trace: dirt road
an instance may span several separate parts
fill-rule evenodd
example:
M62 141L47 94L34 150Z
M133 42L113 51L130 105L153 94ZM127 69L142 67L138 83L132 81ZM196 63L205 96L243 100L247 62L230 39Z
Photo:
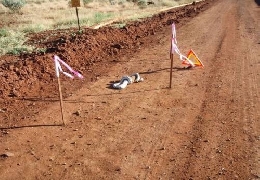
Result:
M171 30L169 25L143 40L144 46L129 52L115 60L108 61L103 64L107 70L96 75L96 79L91 83L83 84L81 88L73 91L64 101L66 127L47 125L60 122L59 101L47 97L43 100L28 98L24 100L28 109L36 103L48 103L38 111L26 121L26 117L20 122L15 122L18 128L8 129L2 125L8 125L7 120L2 120L0 143L0 179L260 179L260 93L260 54L259 50L260 42L260 9L256 1L250 0L219 0L213 3L207 10L203 11L193 18L182 19L177 25L177 39L180 50L185 54L191 47L203 62L206 68L185 69L175 54L172 86L169 90L170 70L169 53ZM109 88L111 81L120 80L123 75L128 75L137 72L144 78L143 82L131 84L123 90L116 90ZM72 90L74 81L62 85L67 90ZM43 123L47 126L36 126Z

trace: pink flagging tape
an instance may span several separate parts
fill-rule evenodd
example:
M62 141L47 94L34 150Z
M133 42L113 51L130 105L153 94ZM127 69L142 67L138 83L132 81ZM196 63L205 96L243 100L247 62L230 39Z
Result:
M61 72L65 75L73 79L75 76L81 79L83 79L83 76L78 72L74 70L66 63L62 60L56 55L54 56L55 68L56 72L56 76L59 77L59 73ZM62 70L61 64L65 66L72 74L65 72Z
M175 51L180 57L180 60L184 61L185 60L189 62L191 66L195 66L187 57L182 54L181 53L177 46L177 42L176 29L174 22L172 25L172 33L171 48L171 52L173 55Z
M176 30L174 22L172 25L172 40L174 44L178 44L177 43Z

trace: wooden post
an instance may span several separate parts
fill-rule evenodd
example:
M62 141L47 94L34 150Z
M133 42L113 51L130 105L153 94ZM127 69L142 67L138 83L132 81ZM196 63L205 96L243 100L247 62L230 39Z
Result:
M61 87L60 79L58 76L58 80L59 92L60 102L61 114L64 127L66 125L64 120L63 105L63 100L62 96Z
M80 32L80 25L79 21L78 8L76 7L80 7L80 0L71 0L71 6L74 7L75 7L76 11L77 18L79 30Z
M78 27L80 32L80 25L78 12L78 8L76 6L76 12L78 23Z
M170 74L170 86L169 86L171 89L172 85L172 76L173 62L173 55L171 51L170 54L171 63Z

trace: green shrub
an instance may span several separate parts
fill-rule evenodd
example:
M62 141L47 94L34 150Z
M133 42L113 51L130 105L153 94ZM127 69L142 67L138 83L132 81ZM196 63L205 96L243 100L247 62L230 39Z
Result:
M5 36L0 36L0 55L7 54L18 54L22 52L30 52L33 48L33 47L25 45L24 43L26 40L25 34L17 31L7 30L9 31L5 30L7 31L7 35Z
M5 29L0 29L0 37L7 37L8 35L8 31Z
M147 5L147 1L145 0L138 0L137 5L141 8L145 8Z
M18 55L22 53L28 53L31 51L26 47L16 47L12 49L7 52L7 54Z
M109 2L111 5L115 5L115 0L109 0Z
M93 0L83 0L83 4L85 5L91 2L93 2Z
M19 11L26 3L26 1L24 0L2 0L1 2L3 6L4 6L8 8L13 11Z

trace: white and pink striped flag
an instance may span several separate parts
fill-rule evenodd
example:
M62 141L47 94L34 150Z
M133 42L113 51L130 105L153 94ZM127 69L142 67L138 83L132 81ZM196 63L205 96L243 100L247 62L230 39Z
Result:
M83 79L83 76L78 72L74 70L66 63L62 60L56 55L54 56L55 68L56 72L56 76L59 77L60 72L61 72L65 75L73 79L75 76L81 79ZM68 73L62 70L61 64L65 66L70 72L71 73Z

